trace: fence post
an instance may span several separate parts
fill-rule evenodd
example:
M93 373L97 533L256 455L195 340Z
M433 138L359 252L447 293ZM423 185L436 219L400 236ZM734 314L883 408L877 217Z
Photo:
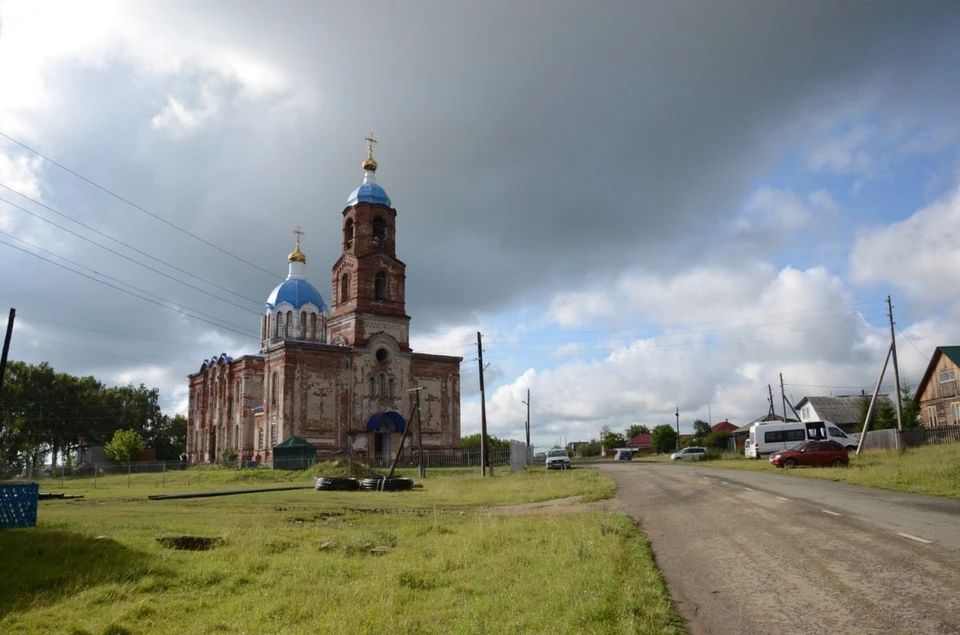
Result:
M131 474L132 468L131 464L128 463L128 489L130 488L131 484Z
M97 487L97 476L98 468L96 464L93 464L93 488L96 489Z
M162 483L161 487L165 489L165 465L166 461L162 462Z

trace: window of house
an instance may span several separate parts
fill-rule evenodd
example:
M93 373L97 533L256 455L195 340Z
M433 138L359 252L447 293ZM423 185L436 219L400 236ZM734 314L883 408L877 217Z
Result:
M944 383L956 380L956 370L949 370L939 373L939 379L940 383Z
M341 303L348 301L349 297L349 293L350 281L349 274L344 273L341 278L340 293L340 297L339 299Z
M951 402L951 407L952 421L954 425L960 425L960 402Z
M352 218L346 220L344 227L344 242L345 248L351 248L352 246L354 235L354 222Z
M373 244L379 246L383 246L386 238L387 224L383 217L377 216L373 221Z
M930 406L927 408L929 425L931 427L935 427L938 425L937 418L937 410L936 406Z
M387 274L383 271L379 271L375 277L375 300L387 300Z

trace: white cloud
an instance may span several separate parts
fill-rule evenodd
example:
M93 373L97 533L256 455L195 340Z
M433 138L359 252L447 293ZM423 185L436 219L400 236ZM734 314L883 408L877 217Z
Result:
M830 172L842 174L862 174L871 172L876 164L876 159L865 147L873 137L875 132L872 127L863 125L855 127L844 135L824 141L808 153L807 164L811 170L821 172Z
M865 231L857 239L850 254L850 273L852 282L865 283L890 283L900 288L909 296L930 306L956 301L956 291L960 284L960 205L960 189L918 211L905 220Z
M39 178L41 159L11 152L11 148L0 143L0 182L25 195L34 198L41 198L41 192ZM8 231L13 227L16 211L4 204L0 204L0 230ZM0 194L14 198L7 190L2 190Z

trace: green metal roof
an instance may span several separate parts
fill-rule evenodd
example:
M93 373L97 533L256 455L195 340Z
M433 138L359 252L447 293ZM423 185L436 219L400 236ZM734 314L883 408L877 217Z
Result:
M279 444L273 447L275 448L305 448L316 449L314 445L299 437L291 436Z
M960 366L960 346L942 346L937 348L954 363Z

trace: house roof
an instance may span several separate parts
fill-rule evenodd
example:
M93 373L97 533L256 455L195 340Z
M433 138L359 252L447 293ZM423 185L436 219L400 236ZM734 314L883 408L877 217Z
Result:
M735 434L743 433L746 434L754 424L759 423L778 422L782 422L785 420L782 416L770 413L752 421L736 429ZM793 422L797 420L788 417L787 422Z
M941 355L946 355L955 365L960 366L960 346L938 346L935 350L932 356L925 372L914 393L914 402L919 404L919 399L925 390L926 386L934 372L939 362Z
M799 411L805 403L809 403L814 409L820 419L828 421L838 425L853 425L859 423L860 417L861 405L865 395L853 395L849 396L812 396L804 397L796 406ZM889 395L879 395L878 399L889 401Z
M644 433L639 435L638 435L626 443L626 446L630 447L643 448L652 447L652 433Z
M710 432L735 432L739 427L726 420L713 425Z
M291 436L279 444L273 447L274 449L281 448L305 447L314 448L316 447L307 441L299 437Z

